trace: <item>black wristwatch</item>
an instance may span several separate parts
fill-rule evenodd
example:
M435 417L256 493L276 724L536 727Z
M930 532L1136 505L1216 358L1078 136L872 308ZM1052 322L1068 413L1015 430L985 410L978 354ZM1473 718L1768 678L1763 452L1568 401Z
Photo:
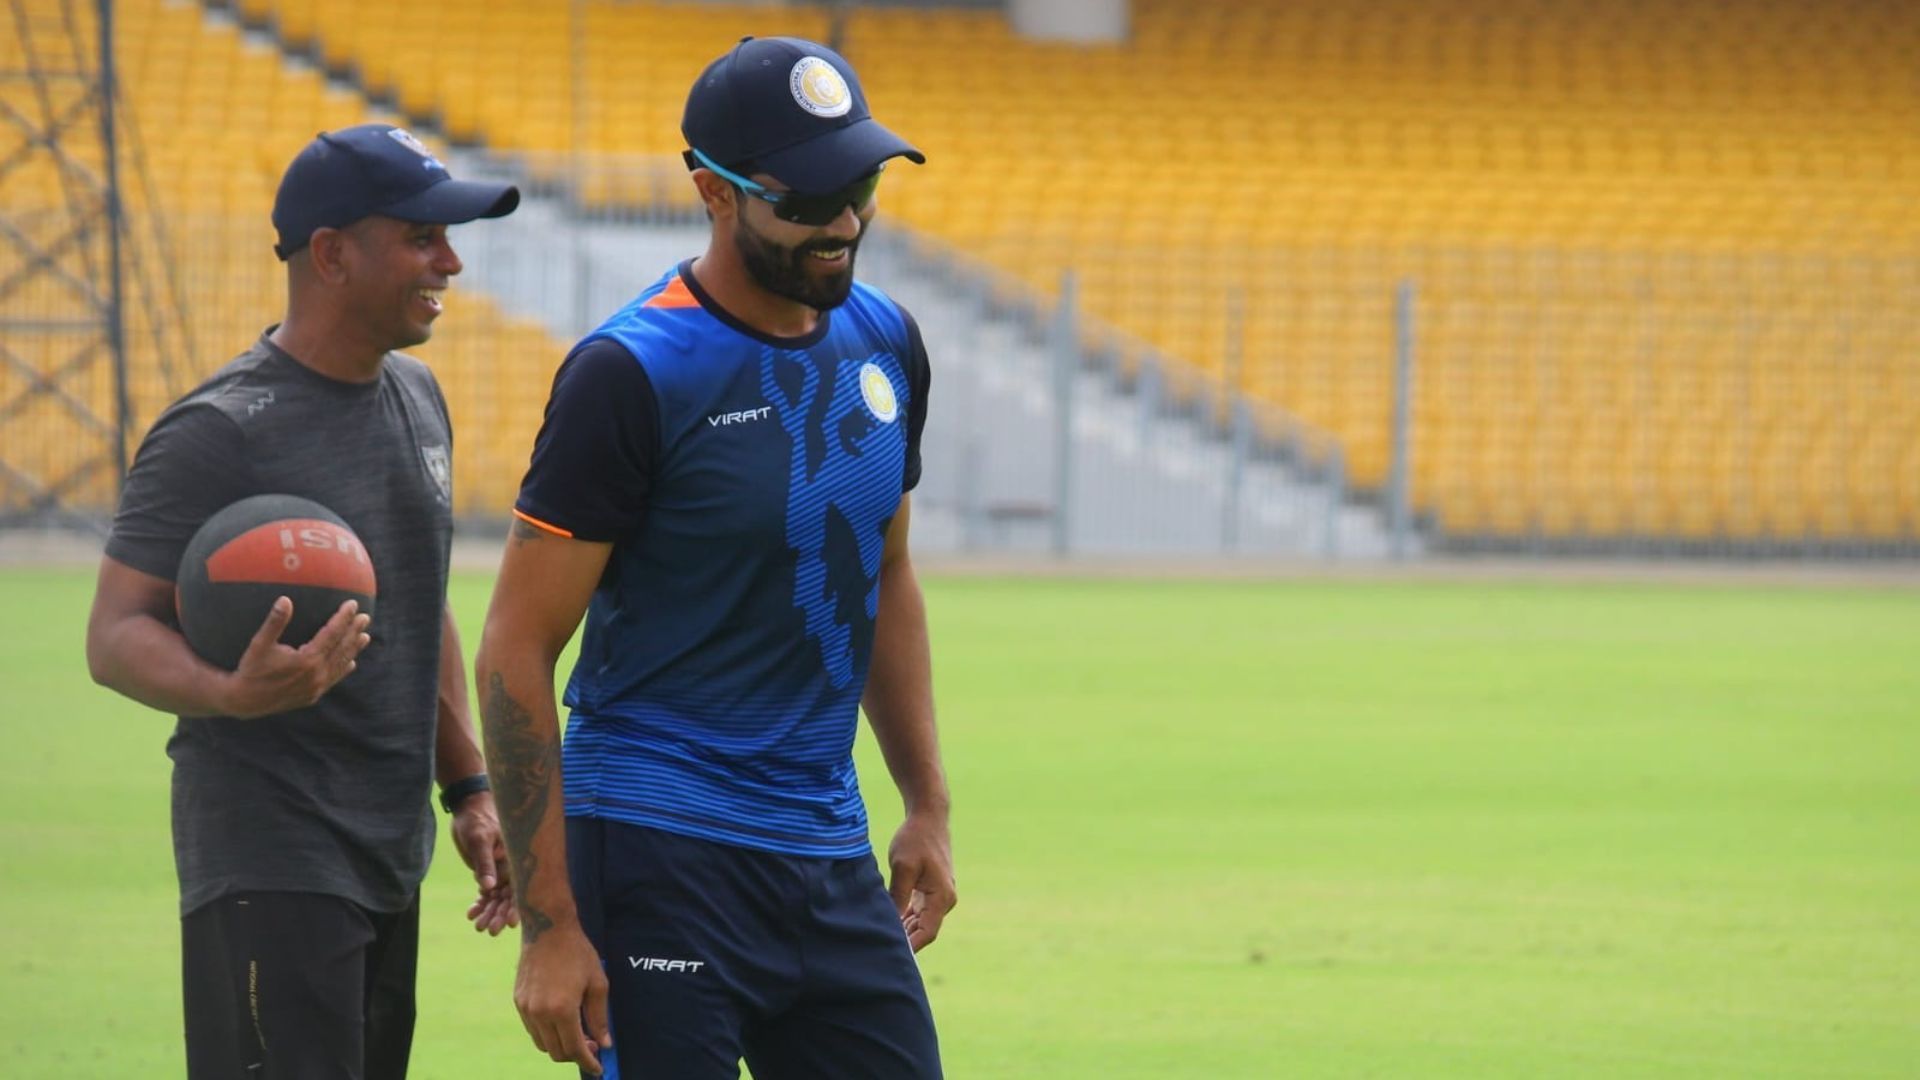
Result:
M456 781L443 787L439 794L439 801L444 810L449 814L455 813L458 806L464 799L476 793L490 790L490 783L487 774L479 773Z

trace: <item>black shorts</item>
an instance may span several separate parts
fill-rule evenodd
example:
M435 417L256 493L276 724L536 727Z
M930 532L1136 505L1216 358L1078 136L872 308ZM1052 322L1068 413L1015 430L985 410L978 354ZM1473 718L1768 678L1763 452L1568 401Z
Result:
M394 913L370 912L343 898L313 893L262 892L228 894L197 909L182 918L184 1005L189 1080L399 1080L406 1075L415 1017L415 977L418 948L418 895L407 909Z
M942 1074L933 1020L917 964L873 858L831 859L780 856L597 819L567 819L570 874L583 926L606 964L614 1051L602 1057L607 1079L658 1077L693 1080L736 1077L743 1056L757 1080L937 1080Z

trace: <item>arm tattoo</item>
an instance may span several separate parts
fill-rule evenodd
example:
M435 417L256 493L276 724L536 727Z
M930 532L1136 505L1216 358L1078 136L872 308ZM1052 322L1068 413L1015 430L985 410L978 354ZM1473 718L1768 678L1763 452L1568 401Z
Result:
M531 943L553 925L552 918L532 905L528 889L540 864L531 846L548 808L550 782L560 768L560 744L551 732L537 731L531 714L508 693L500 673L491 673L483 713L483 726L495 800L506 844L526 943Z
M510 527L510 539L517 544L542 538L543 534L541 530L517 517L512 520Z

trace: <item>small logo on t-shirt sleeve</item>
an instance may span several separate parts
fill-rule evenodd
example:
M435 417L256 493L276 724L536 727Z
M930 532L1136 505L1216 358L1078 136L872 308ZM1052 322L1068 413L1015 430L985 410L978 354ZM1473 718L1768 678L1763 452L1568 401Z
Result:
M438 500L443 505L450 505L451 497L451 465L447 447L440 445L419 447L425 472L433 482Z

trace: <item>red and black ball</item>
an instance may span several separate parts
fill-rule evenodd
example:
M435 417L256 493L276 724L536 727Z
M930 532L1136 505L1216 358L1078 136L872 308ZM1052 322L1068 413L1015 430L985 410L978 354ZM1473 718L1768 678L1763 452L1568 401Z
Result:
M284 494L267 494L242 499L217 512L200 527L186 547L176 578L176 604L184 637L199 655L222 668L234 669L280 595L292 601L292 618L279 640L295 648L310 641L346 600L358 600L360 612L373 614L377 593L376 573L363 543L338 515L315 501Z

